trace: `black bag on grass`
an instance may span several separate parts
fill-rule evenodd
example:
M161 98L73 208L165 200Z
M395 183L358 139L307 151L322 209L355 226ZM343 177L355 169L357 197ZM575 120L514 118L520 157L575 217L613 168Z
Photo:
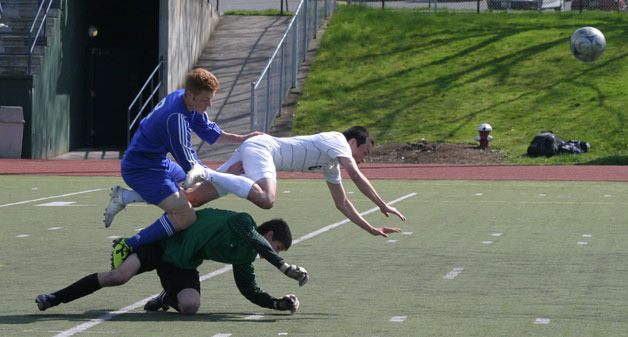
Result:
M527 150L527 154L532 157L543 156L550 157L559 153L560 149L564 142L560 139L551 131L543 131L536 135L533 139Z

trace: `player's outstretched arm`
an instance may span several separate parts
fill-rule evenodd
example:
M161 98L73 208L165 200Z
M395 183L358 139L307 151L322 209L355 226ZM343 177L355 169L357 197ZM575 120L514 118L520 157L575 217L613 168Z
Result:
M245 134L242 135L238 134L228 133L223 131L216 141L216 144L242 143L245 140L252 137L260 135L263 135L264 133L259 131L255 131Z
M353 158L339 157L339 162L343 167L352 180L361 192L379 207L381 212L387 217L391 214L393 214L400 218L403 221L407 220L405 216L395 208L388 205L385 202L379 195L364 174L359 169L355 161Z
M394 207L393 207L386 204L382 207L380 207L380 210L387 218L391 212L393 214L395 215L401 219L403 221L407 220L406 219L405 215L404 215Z
M290 294L286 295L281 298L276 298L265 292L257 286L254 271L252 264L245 264L243 265L233 265L233 269L234 279L241 294L250 301L255 304L262 307L283 311L290 311L292 315L299 309L299 301L296 295Z
M347 197L342 184L334 184L327 181L327 184L337 209L350 220L357 225L372 235L379 236L388 237L388 234L402 231L398 228L394 227L387 227L377 228L373 226L361 216Z

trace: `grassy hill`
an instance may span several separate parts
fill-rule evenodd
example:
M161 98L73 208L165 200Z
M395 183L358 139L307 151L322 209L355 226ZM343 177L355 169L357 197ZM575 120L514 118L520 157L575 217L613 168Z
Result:
M611 12L559 13L541 13L530 11L515 13L464 13L446 12L427 14L412 10L391 10L371 9L360 6L340 6L329 23L303 89L293 126L293 134L304 134L333 129L340 130L357 123L369 127L379 143L394 142L414 142L423 138L431 142L475 143L476 129L481 123L490 123L494 129L491 147L505 153L510 161L516 163L575 163L628 164L628 143L625 138L628 100L628 14ZM523 155L533 136L541 130L551 130L564 140L575 139L587 141L592 145L591 151L583 155L569 155L532 159ZM595 26L606 35L607 49L600 59L591 63L583 63L572 56L569 47L569 39L573 31L582 26Z

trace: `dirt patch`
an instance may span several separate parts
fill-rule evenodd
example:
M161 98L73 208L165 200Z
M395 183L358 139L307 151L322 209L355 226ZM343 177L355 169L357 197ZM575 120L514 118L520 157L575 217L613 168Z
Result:
M424 141L420 141L415 143L389 143L377 144L373 149L367 158L367 161L373 163L403 163L434 164L498 164L506 162L506 155L498 151L490 149L482 149L477 146L466 144L436 143L431 143Z

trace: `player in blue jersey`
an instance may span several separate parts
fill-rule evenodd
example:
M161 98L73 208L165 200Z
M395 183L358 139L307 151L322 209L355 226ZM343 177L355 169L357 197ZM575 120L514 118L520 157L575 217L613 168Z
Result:
M175 91L168 95L141 121L121 162L121 174L124 182L133 189L128 190L118 186L112 188L111 199L105 211L105 226L109 227L115 215L129 202L140 200L156 205L166 212L154 222L135 235L116 244L112 256L113 267L119 266L129 253L142 245L162 240L187 227L197 220L196 214L185 196L180 190L180 183L185 180L186 173L195 165L203 165L191 143L192 130L203 140L210 144L219 143L240 143L250 137L261 134L257 132L241 135L224 132L217 124L209 120L205 111L210 107L215 93L219 88L219 80L210 72L201 68L195 68L187 74L184 89ZM175 161L168 159L169 153Z

